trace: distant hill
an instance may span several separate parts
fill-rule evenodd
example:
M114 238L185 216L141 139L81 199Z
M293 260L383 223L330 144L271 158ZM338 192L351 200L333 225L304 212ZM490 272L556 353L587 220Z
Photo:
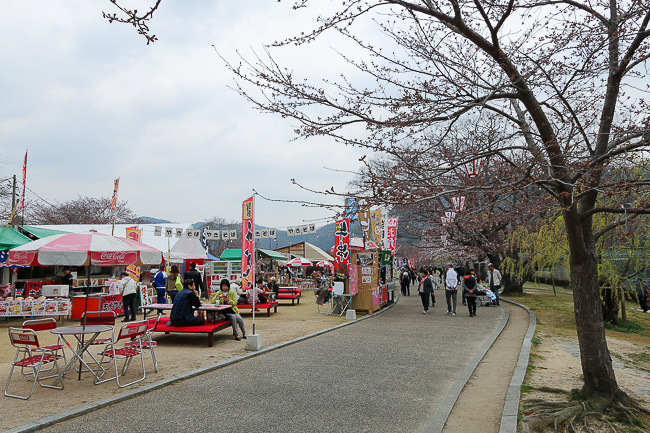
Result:
M144 223L153 224L168 224L172 223L172 222L168 220L160 219L146 216L142 216L138 218Z

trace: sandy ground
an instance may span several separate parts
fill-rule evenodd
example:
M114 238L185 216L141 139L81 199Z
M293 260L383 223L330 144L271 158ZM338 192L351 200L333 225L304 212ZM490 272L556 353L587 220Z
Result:
M147 376L144 381L120 390L114 381L98 385L93 384L93 377L88 373L84 374L81 381L77 381L77 374L69 373L65 378L65 390L54 390L37 386L32 397L26 401L2 396L3 415L0 419L0 430L5 430L40 418L67 410L89 402L100 400L136 387L155 382L188 371L213 364L245 353L245 340L238 342L234 340L231 329L215 333L215 343L213 347L207 347L207 337L203 334L156 334L155 338L158 343L156 354L160 371L155 374L149 352L145 352L145 365ZM256 333L261 335L263 347L286 341L345 322L345 317L331 316L314 316L313 293L304 293L300 304L292 305L282 300L276 313L267 318L265 313L256 314ZM5 385L15 351L9 343L6 333L9 326L19 327L22 323L22 319L12 319L0 324L0 331L6 336L0 339L0 383ZM28 375L21 377L16 369L13 377L11 392L28 392L31 382ZM252 333L252 313L242 313L248 333ZM55 336L42 332L41 344L55 342ZM127 379L141 373L141 368L134 364L127 374ZM76 323L67 320L58 326L72 325Z
M534 351L536 355L533 359L534 368L530 369L525 382L535 388L546 387L564 390L568 393L575 388L579 388L583 385L580 379L581 371L577 338L550 337L543 334L535 334L541 341ZM607 340L609 349L612 355L615 372L618 384L623 390L642 404L646 409L650 411L650 371L634 367L626 359L641 354L650 354L650 348L618 339L608 336ZM566 396L558 393L545 392L533 391L524 395L522 399L540 398L552 401L566 401Z
M502 301L501 305L509 310L510 316L505 328L481 361L460 394L456 404L449 417L443 431L447 433L467 433L471 432L492 433L499 432L501 417L509 385L516 366L523 341L529 325L529 315L525 309ZM496 308L495 307L478 307L477 314L484 308Z

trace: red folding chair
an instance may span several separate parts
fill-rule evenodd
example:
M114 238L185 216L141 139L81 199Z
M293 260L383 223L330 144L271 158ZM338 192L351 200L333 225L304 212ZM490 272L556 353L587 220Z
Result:
M39 346L38 337L35 331L31 329L13 328L9 328L9 336L11 344L17 349L11 368L4 393L7 396L26 400L30 398L33 393L36 383L44 387L56 389L63 389L64 386L57 360L64 357L57 352L64 349L51 349ZM34 379L29 395L25 396L14 394L10 394L8 391L13 372L15 367L26 368L32 368ZM53 362L56 368L57 374L40 378L42 366ZM55 377L51 385L43 384L40 380ZM60 386L56 386L56 382L60 382Z
M104 380L101 375L94 383L97 384L106 382L115 379L120 388L125 387L144 380L146 376L143 353L141 344L142 340L141 336L147 331L148 323L147 319L140 321L128 323L122 326L118 335L114 342L110 342L100 354L102 357L100 362L104 362L105 357L111 358L115 368L115 376ZM126 372L132 360L136 356L140 356L143 373L142 377L126 384L121 384L120 379ZM117 348L116 345L122 340L134 340L137 344L130 347ZM124 362L121 372L118 372L118 360L123 358Z
M38 319L27 320L23 322L22 329L30 329L34 331L38 334L39 331L49 331L57 328L57 321L53 318L42 318ZM57 344L45 346L42 348L56 351L60 350L65 364L67 364L67 359L64 350L65 344L60 335L58 335ZM21 369L22 375L33 375L33 370L25 373L25 366ZM41 369L41 372L48 371L54 368L54 364L45 369ZM30 351L30 357L32 354Z
M116 313L113 311L90 311L82 313L81 319L81 323L84 324L84 319L86 325L108 325L114 327L116 320ZM114 334L114 328L110 336L111 337L101 338L96 338L92 343L91 341L90 346L101 345L105 346L106 345L113 342ZM97 361L89 350L88 354L97 362ZM78 372L78 368L75 364L75 368ZM106 363L111 363L109 359Z
M154 366L155 372L158 372L157 362L154 349L157 345L157 342L152 340L153 333L154 333L159 322L163 314L159 314L157 318L148 320L148 326L146 332L139 338L140 340L139 344L142 349L150 349ZM138 347L138 342L134 339L126 343L125 342L125 347Z

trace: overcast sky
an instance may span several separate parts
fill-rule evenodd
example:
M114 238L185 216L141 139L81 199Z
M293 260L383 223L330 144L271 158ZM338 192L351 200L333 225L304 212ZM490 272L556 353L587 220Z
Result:
M247 55L254 50L261 53L263 45L312 27L316 10L292 11L293 2L216 0L209 2L165 0L150 25L159 40L150 46L132 27L103 20L102 11L113 11L110 1L9 0L4 2L0 19L0 134L0 177L21 174L24 151L29 148L27 187L50 202L63 202L79 195L110 196L115 178L121 177L119 196L138 214L191 223L215 216L240 221L242 201L252 194L252 189L273 198L294 200L315 199L291 185L291 177L312 188L343 190L351 175L333 173L322 167L357 170L362 151L320 139L293 141L293 122L255 111L244 99L227 87L233 79L211 45L227 58L236 61L235 49ZM327 41L301 52L286 50L278 56L304 77L338 75L340 67L333 49L344 51L346 47ZM327 211L256 199L257 224L281 228L328 216Z

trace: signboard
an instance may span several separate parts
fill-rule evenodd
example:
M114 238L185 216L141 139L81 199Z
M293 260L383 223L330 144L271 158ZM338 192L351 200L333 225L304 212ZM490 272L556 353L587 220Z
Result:
M359 269L358 271L359 266L355 264L351 264L349 268L350 272L349 273L349 293L350 295L354 295L358 294L358 286L359 282L358 275Z
M334 252L335 264L335 277L343 279L348 275L347 269L350 262L350 220L346 218L336 222L335 229L335 242L334 244L335 248Z
M255 230L254 225L254 207L253 197L251 197L242 203L242 246L241 265L242 287L245 290L254 285L254 234Z
M370 220L370 216L369 207L365 198L357 199L358 209L358 215L361 226L363 230L364 236L364 241L371 240Z
M381 209L378 209L370 212L370 218L371 236L372 240L377 246L381 246L382 237L381 215L382 215Z
M396 237L397 233L398 217L387 218L387 246L388 250L390 250L392 255L394 255L396 250Z
M46 300L14 301L0 301L0 317L13 316L37 316L60 315L70 315L71 305L70 299L50 299Z
M124 310L122 300L122 295L117 294L115 295L108 295L100 297L100 304L99 311L114 311L118 316L124 314Z

